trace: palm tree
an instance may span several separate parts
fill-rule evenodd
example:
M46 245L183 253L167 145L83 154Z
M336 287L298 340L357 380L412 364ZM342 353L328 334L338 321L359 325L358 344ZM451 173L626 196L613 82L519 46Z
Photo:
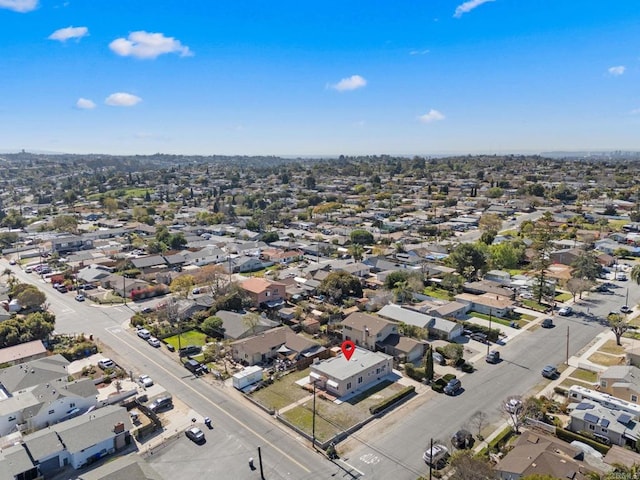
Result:
M636 265L631 269L630 276L631 280L635 282L640 285L640 265Z
M362 245L353 243L349 247L349 252L355 261L359 261L363 259L364 253L364 249Z

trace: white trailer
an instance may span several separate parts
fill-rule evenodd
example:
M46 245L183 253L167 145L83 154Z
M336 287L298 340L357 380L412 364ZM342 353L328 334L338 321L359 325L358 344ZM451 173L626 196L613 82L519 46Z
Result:
M236 389L242 390L249 386L258 382L262 380L263 376L263 369L258 366L250 366L237 373L232 376L233 380L233 385Z

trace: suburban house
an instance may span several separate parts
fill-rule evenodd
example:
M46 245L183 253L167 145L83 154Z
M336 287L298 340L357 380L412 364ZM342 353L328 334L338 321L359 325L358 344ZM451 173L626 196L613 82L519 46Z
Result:
M126 456L121 456L88 471L79 472L77 476L77 480L108 480L125 479L148 480L163 480L163 477L144 459L137 455L128 455Z
M640 393L640 368L630 365L611 366L606 370L598 374L599 391L629 402L635 403L639 403Z
M238 340L255 335L279 326L279 323L255 314L241 314L236 312L220 310L215 313L215 316L223 320L222 328L224 335L224 339ZM250 318L246 315L252 315L256 318Z
M483 280L472 282L465 282L463 285L463 291L469 293L478 295L485 294L490 294L505 297L514 300L515 294L514 290L508 288L501 284L500 283L485 279Z
M0 349L0 365L14 365L27 362L41 358L46 357L48 353L41 340L36 340L24 343Z
M255 271L272 265L272 262L264 262L253 256L246 256L242 255L228 259L229 267L233 273L243 273Z
M468 293L462 293L455 296L456 302L465 303L469 305L470 309L483 314L490 315L488 314L503 318L509 315L515 306L513 301L506 297L498 295L485 293L481 295L475 295Z
M309 361L318 356L325 355L329 352L318 343L296 334L288 326L281 326L253 336L232 342L231 346L233 359L245 365L254 365L260 363L264 363L276 358L288 359L293 362Z
M39 476L38 469L29 456L29 454L22 444L18 444L3 448L0 452L0 478L3 480L37 479Z
M217 264L226 261L227 257L227 253L220 249L214 246L209 246L196 251L187 251L182 253L186 265L190 265L203 266L211 264Z
M107 406L93 411L87 415L82 415L23 437L23 443L17 446L23 449L33 468L37 468L42 475L51 475L68 464L77 469L87 466L104 457L122 449L131 442L129 432L133 427L129 414L125 408L114 406ZM0 461L0 470L4 462ZM37 478L35 477L18 477L22 478ZM21 467L25 469L26 464Z
M418 312L414 310L405 308L395 304L387 304L377 314L381 316L397 322L401 322L410 325L427 330L430 336L449 341L463 334L463 326L455 322L439 317Z
M93 283L101 280L111 275L114 269L109 267L97 264L92 264L78 271L77 275L77 279L82 283Z
M38 430L65 420L97 405L98 392L91 378L69 381L66 369L68 362L60 354L16 365L0 370L0 437L18 430Z
M352 340L356 345L361 346L373 351L376 349L376 344L383 341L391 334L397 334L398 332L396 323L384 319L380 317L360 312L356 312L351 314L341 322L342 328L342 340Z
M401 363L412 363L421 361L424 354L427 342L422 340L418 340L408 337L402 336L398 334L389 334L382 342L378 343L378 348L382 348L385 353L392 356Z
M304 253L300 250L284 250L273 248L263 249L261 253L261 258L268 261L279 264L286 265L293 262L301 260L304 258Z
M577 480L588 480L590 472L597 471L594 467L582 461L583 455L582 450L554 437L528 431L523 431L515 445L499 462L494 468L498 474L498 478L506 480L515 480L534 474L547 475L553 478Z
M377 383L386 376L392 373L392 357L380 352L374 352L361 348L356 347L349 361L342 354L310 365L310 382L315 382L316 386L336 396L341 397L360 390L364 390Z
M484 275L484 279L492 281L504 285L510 285L511 281L511 276L509 272L501 270L490 270Z
M613 410L594 402L583 400L570 412L570 421L568 426L568 430L585 435L595 437L598 441L623 446L629 446L635 449L636 443L640 438L640 424L635 420L633 415L619 410Z
M257 277L251 277L240 284L240 286L250 297L254 306L259 307L266 305L270 307L281 305L285 295L286 285L278 282L273 282Z
M81 250L85 250L93 248L93 240L91 239L76 235L70 235L51 239L51 251L56 252L62 255L67 253Z

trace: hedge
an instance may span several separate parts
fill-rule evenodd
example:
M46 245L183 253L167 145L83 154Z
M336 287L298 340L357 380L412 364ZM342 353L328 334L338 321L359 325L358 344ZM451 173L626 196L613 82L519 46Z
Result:
M461 370L466 373L472 373L474 370L474 368L472 364L465 362L464 362L461 367Z
M443 393L444 388L448 382L442 378L440 378L431 383L431 388L438 393Z
M590 438L584 436L556 426L556 436L562 440L567 442L571 442L575 440L582 442L592 447L604 455L608 452L611 447L600 443Z
M557 385L559 386L554 387L554 391L557 395L558 394L565 396L569 396L568 395L569 390L567 388Z
M448 383L451 379L452 380L456 378L456 375L454 374L448 373L450 374L445 374L442 378L444 381Z
M390 397L384 400L376 405L370 407L369 410L372 415L374 415L384 410L389 407L398 402L402 399L414 393L416 388L413 386L408 386Z

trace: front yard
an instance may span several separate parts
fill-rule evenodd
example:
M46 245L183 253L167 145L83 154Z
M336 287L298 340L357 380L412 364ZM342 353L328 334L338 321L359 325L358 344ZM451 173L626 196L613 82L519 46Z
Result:
M179 340L178 335L171 336L164 339L165 342L172 345L176 350L180 347L184 347L188 345L204 346L206 344L206 340L207 336L203 333L196 330L189 330L191 331L182 332Z
M312 396L309 392L305 390L295 383L309 374L308 370L298 371L286 375L269 386L261 389L255 392L251 395L254 400L269 409L274 410L278 410L307 396Z

